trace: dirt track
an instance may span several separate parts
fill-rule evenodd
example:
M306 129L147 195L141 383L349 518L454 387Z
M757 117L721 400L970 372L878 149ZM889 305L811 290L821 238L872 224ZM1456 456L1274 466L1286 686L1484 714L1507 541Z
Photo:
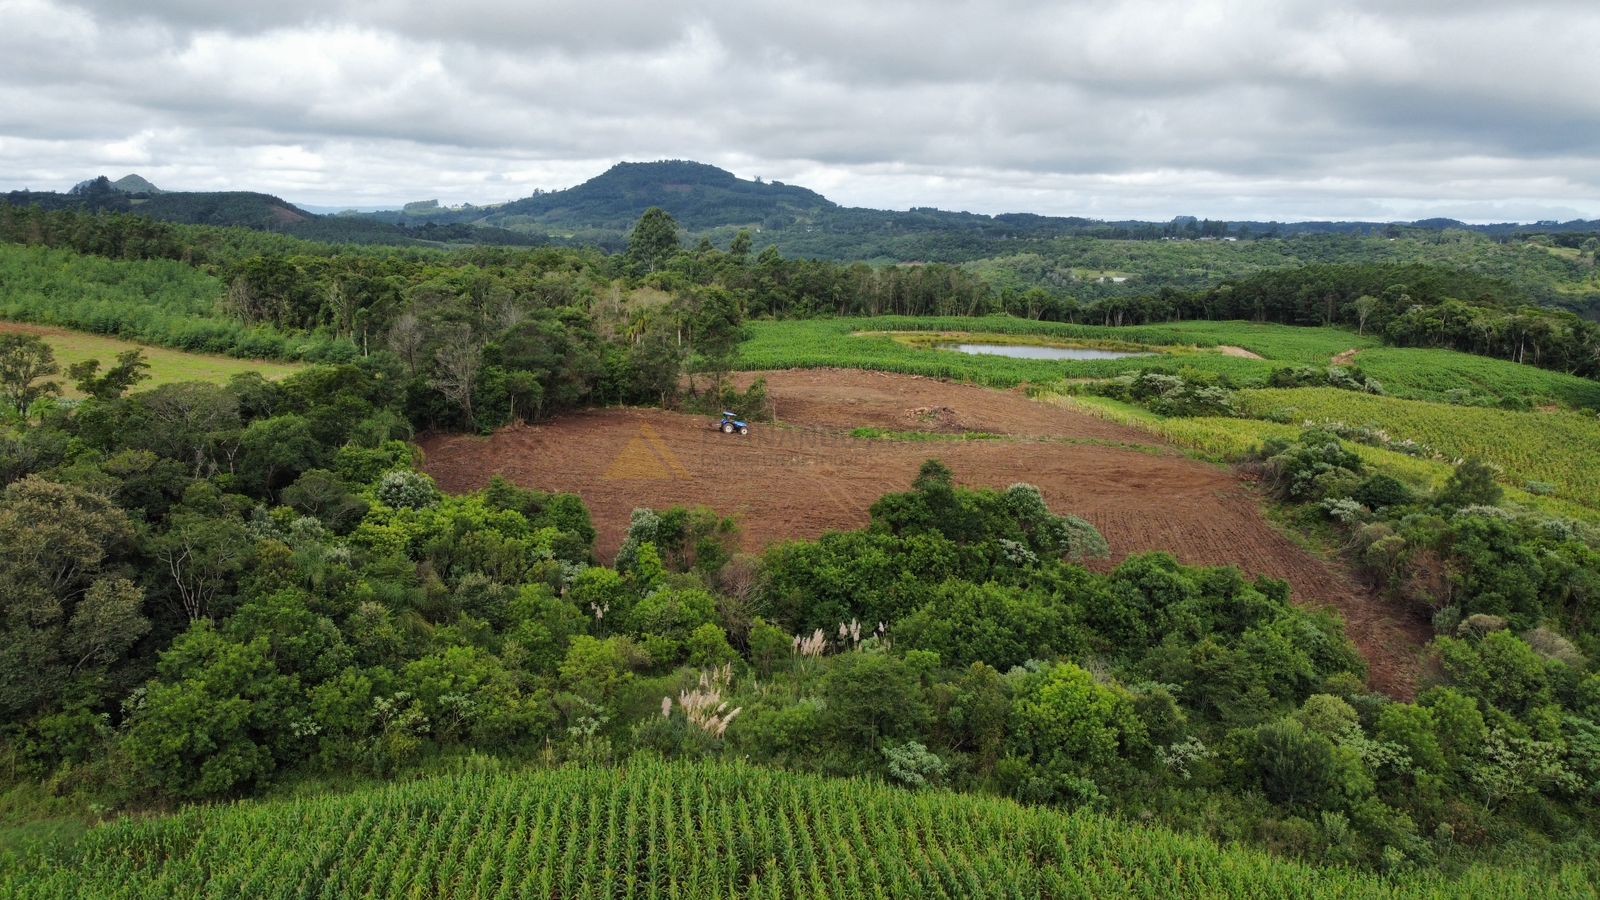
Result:
M906 490L923 459L940 457L963 485L1003 487L1021 480L1039 486L1052 509L1081 516L1102 530L1116 561L1131 553L1166 549L1188 564L1230 565L1289 581L1299 600L1337 608L1370 664L1374 688L1403 697L1414 691L1418 649L1429 633L1424 622L1400 619L1341 570L1304 550L1269 525L1251 488L1226 469L1188 459L1145 432L1004 392L916 377L841 370L806 370L766 374L780 424L758 426L745 438L712 431L708 418L644 409L595 410L564 417L547 425L503 430L491 437L431 436L422 439L426 469L451 493L477 489L497 473L525 486L580 493L594 515L600 553L609 559L624 537L632 508L703 504L739 520L746 548L865 525L870 504L884 493ZM1007 436L1002 440L898 442L853 439L849 431L863 426L895 431L983 432Z

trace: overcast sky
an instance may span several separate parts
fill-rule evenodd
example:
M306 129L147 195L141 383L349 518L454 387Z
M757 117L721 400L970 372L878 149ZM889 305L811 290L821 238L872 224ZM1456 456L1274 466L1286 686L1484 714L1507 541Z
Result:
M578 183L618 161L685 157L812 188L845 205L1164 219L1171 217L1408 219L1440 215L1479 221L1600 218L1600 3L1595 0L1091 0L715 2L413 0L0 0L0 188L64 189L87 176L140 173L167 190L255 189L316 205L374 205L415 200L497 202Z

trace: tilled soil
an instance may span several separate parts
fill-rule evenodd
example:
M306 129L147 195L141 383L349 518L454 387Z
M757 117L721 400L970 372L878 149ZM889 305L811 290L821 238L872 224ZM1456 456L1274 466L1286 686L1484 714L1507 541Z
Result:
M1187 564L1230 565L1290 582L1299 601L1338 609L1370 666L1372 687L1401 698L1413 693L1427 623L1403 616L1361 587L1344 570L1310 553L1268 524L1253 488L1233 473L1183 456L1145 432L1010 393L916 377L847 370L765 372L779 423L755 425L748 437L714 431L710 418L646 409L606 409L568 415L546 425L505 429L490 437L435 435L422 438L426 470L449 492L479 489L495 474L536 489L579 493L590 508L599 533L598 550L608 560L621 544L633 508L701 504L738 520L746 549L864 526L870 505L884 493L907 490L922 461L937 456L964 486L1002 487L1024 480L1039 487L1051 508L1093 522L1110 544L1113 562L1133 553L1165 550ZM898 432L983 433L1005 436L991 440L887 441L852 438L851 430L865 427Z

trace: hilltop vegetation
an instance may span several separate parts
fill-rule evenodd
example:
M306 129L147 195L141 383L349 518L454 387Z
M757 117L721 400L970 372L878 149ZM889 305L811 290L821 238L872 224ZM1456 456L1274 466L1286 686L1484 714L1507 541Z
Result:
M729 249L742 230L750 231L753 253L771 247L787 256L844 262L961 264L999 292L1021 295L1035 288L1082 306L1111 299L1144 297L1164 288L1196 292L1257 272L1313 264L1426 264L1502 280L1529 302L1595 316L1600 300L1600 274L1595 264L1600 222L1473 226L1445 219L1404 224L1361 222L1223 222L1180 217L1168 222L1115 222L1025 214L986 215L921 208L893 211L842 207L805 187L737 178L722 169L688 161L622 163L577 186L491 206L442 207L433 201L406 204L403 210L319 217L268 194L163 192L143 181L93 179L64 194L15 192L6 199L12 204L101 212L134 212L166 221L264 229L322 242L419 246L564 244L623 251L633 224L649 207L663 208L687 228L690 236Z

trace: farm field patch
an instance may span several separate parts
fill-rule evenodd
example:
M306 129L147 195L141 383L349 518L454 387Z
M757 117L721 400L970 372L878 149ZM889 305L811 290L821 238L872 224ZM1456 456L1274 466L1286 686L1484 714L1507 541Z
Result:
M1591 866L1571 865L1550 874L1481 865L1455 878L1420 872L1401 884L1375 874L1315 866L1097 814L1025 807L1003 799L929 791L914 793L863 780L824 779L731 763L665 763L645 759L620 767L442 776L347 793L195 808L165 818L120 821L95 829L71 850L42 856L0 877L0 893L16 897L291 896L559 897L593 896L857 896L1077 897L1270 896L1423 897L1581 896L1590 893Z
M236 374L256 371L269 380L281 379L303 368L297 364L193 353L140 344L115 338L58 328L0 321L0 333L25 333L39 335L51 346L62 374L53 377L61 385L64 397L78 396L65 372L70 365L88 359L99 359L103 367L113 364L118 354L133 349L141 349L150 367L147 372L149 379L140 383L139 390L171 382L190 381L224 382Z
M1563 500L1593 508L1600 507L1600 471L1593 462L1600 457L1600 420L1588 415L1555 411L1525 412L1475 407L1467 407L1367 395L1327 388L1243 391L1240 399L1255 416L1275 413L1296 423L1342 422L1353 426L1370 425L1388 432L1393 438L1419 441L1451 460L1475 455L1501 468L1509 485L1526 489L1530 482L1543 483L1545 491Z

